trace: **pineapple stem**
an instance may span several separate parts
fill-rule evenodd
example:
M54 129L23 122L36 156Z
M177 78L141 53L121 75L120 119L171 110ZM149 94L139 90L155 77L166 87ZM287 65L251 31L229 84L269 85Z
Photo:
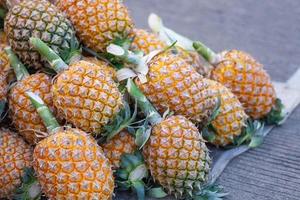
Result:
M30 99L33 105L36 109L42 119L44 123L47 128L48 132L51 133L55 132L60 126L56 119L50 110L41 98L37 95L31 92L26 92L26 94Z
M218 57L216 53L206 46L201 42L199 41L197 41L193 43L193 46L194 48L197 52L198 53L203 56L206 60L212 64L214 64L217 59L217 57Z
M38 38L31 37L30 40L30 42L34 47L42 56L46 58L53 69L58 73L67 69L68 69L69 66L61 59L59 55L58 55L45 43L42 40Z
M5 50L6 54L7 54L11 65L16 75L17 80L20 81L26 77L30 75L29 74L26 68L21 62L18 58L13 52L11 48L12 47L6 47Z
M163 119L161 116L149 101L144 94L143 94L132 80L133 79L128 79L127 84L127 90L131 97L135 98L139 107L145 114L148 118L150 123L153 125L160 123Z

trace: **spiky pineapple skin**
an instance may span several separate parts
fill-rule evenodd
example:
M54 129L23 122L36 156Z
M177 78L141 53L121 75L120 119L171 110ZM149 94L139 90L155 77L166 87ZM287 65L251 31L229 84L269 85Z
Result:
M19 134L23 136L29 144L34 144L43 138L37 135L43 136L41 135L47 136L47 130L42 120L26 94L29 91L39 95L50 109L55 113L55 109L53 105L53 101L51 89L52 85L52 81L50 77L45 74L41 73L37 73L29 76L18 82L11 90L9 94L9 100L10 116L15 127L18 130Z
M275 89L272 84L269 76L260 63L259 63L253 58L248 54L244 52L236 50L232 50L230 51L222 53L223 57L222 61L216 65L216 67L211 74L211 78L221 83L230 89L238 98L243 105L247 114L255 119L259 119L267 115L271 110L275 103L276 97Z
M122 106L122 96L118 89L117 84L113 81L112 77L108 76L100 67L92 63L84 61L80 61L71 65L68 70L66 70L59 75L52 88L54 104L58 111L59 116L75 126L87 132L90 132L96 134L100 133L101 129L119 112Z
M70 128L64 130L59 130L52 135L38 143L33 154L33 165L39 182L45 195L50 199L104 199L102 200L111 199L114 187L114 182L111 167L100 146L98 146L95 140L84 132L78 129Z
M142 83L137 79L136 83L141 90L147 97L160 113L165 112L168 108L176 114L185 116L195 122L204 125L212 113L217 101L217 96L209 90L208 85L200 74L196 72L194 68L178 56L168 52L160 54L152 59L148 66L149 66L149 71L147 75L147 83Z
M133 51L141 51L146 55L155 50L162 50L168 46L162 41L159 38L156 34L150 33L147 31L143 29L139 29L135 28L131 34L129 36L132 40L132 42L130 48Z
M22 62L30 67L37 69L42 68L44 64L48 64L32 46L29 41L29 37L38 37L53 49L58 54L71 48L71 42L77 43L77 40L75 36L75 31L70 21L53 5L47 1L43 0L29 0L27 1L23 1L12 8L8 13L5 20L5 31L7 35L9 43L13 50Z
M5 129L1 129L0 132L0 198L6 199L11 199L15 190L21 183L21 178L23 175L23 169L26 167L30 167L32 163L32 150L29 145L25 143L23 139L15 133Z
M143 149L144 158L150 170L152 177L170 193L180 198L189 196L194 189L200 189L203 184L207 181L210 167L210 161L209 152L202 137L194 124L183 116L173 116L166 119L153 127L150 138Z
M204 66L204 62L205 62L203 58L199 56L199 54L195 52L189 51L186 50L180 47L175 47L177 48L171 48L169 51L174 54L179 56L180 57L193 67L198 73L205 77L207 77L210 71L208 67L209 66Z
M126 153L133 153L137 148L134 137L129 133L125 130L124 130L107 142L101 145L102 148L106 157L107 157L112 165L113 169L117 169L120 167L120 163L122 155Z
M233 140L241 134L246 124L247 116L242 105L239 101L237 97L227 88L221 84L215 81L211 80L206 80L209 82L211 90L215 91L220 97L221 104L219 109L219 113L215 119L211 123L211 124L216 132L215 139L212 143L217 146L225 146L233 143Z
M113 78L113 80L117 81L116 73L117 73L115 69L106 62L102 60L100 60L94 57L83 57L82 60L92 63L102 68L101 70L108 74L109 76Z
M10 66L9 60L8 57L5 52L2 45L0 45L0 101L6 101L7 97L8 85L7 79Z
M56 2L57 7L64 12L65 12L71 21L75 28L78 36L82 43L95 51L100 52L105 52L105 48L116 38L125 38L131 32L133 27L133 23L124 4L118 0L62 0Z

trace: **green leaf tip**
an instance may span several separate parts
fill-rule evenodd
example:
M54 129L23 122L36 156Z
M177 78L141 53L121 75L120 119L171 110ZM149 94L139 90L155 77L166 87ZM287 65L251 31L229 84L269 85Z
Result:
M126 190L131 189L135 191L139 200L141 200L145 199L145 184L143 180L144 179L148 178L149 175L148 170L145 164L142 156L140 152L136 151L135 153L131 154L123 154L121 158L120 168L116 171L115 176L116 174L116 182L118 186L121 190Z
M283 120L284 120L285 116L284 110L284 106L281 100L277 98L274 105L271 110L267 115L267 116L262 119L267 125L280 125Z
M162 187L152 187L154 188L150 188L147 192L146 194L148 197L155 198L163 198L167 196L168 194L164 191Z
M254 148L258 147L259 146L263 143L264 136L265 136L263 131L264 129L264 123L257 120L253 120L249 118L246 123L246 127L243 130L240 136L234 138L234 142L232 143L236 146L239 146L243 144L248 144L249 147Z
M40 185L39 184L36 177L35 176L33 168L24 168L24 174L22 178L22 183L20 187L16 189L15 193L13 197L14 200L36 200L41 199L41 194L42 194Z
M132 79L129 79L128 78L126 87L129 94L134 100L135 98L139 107L144 113L147 117L150 123L153 125L160 123L163 119L161 116L150 102L146 97L140 90L133 81Z
M220 200L225 199L223 198L229 194L230 193L224 193L224 190L222 186L216 185L208 185L210 186L205 186L200 192L193 196L193 200Z

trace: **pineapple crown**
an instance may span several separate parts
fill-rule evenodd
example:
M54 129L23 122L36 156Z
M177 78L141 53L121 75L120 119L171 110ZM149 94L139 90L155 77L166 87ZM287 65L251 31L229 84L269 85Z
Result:
M283 121L285 117L284 110L284 106L281 100L277 98L274 105L271 110L262 120L264 122L268 125L280 125Z
M124 107L121 110L114 118L111 123L108 124L104 126L104 133L103 133L101 138L98 139L98 143L99 141L100 143L106 139L106 142L114 137L124 129L130 127L136 118L137 112L137 105L135 105L133 113L132 114L131 109L129 105L125 100L123 103Z
M26 94L30 99L32 103L32 104L36 109L38 113L41 118L47 129L48 133L54 133L60 126L58 122L50 110L41 98L37 95L31 92L26 92Z
M11 48L12 47L6 47L4 50L8 56L10 63L15 73L17 80L20 81L24 79L25 77L29 76L29 74L26 68L14 53Z
M119 190L128 190L130 189L136 192L138 200L144 200L146 196L154 198L162 198L168 195L163 190L161 186L155 186L150 177L149 172L145 164L142 154L138 150L134 153L130 154L123 154L121 158L120 168L115 172L116 177L116 181Z
M22 183L20 187L16 189L13 199L18 200L30 199L31 200L37 200L41 198L41 194L42 194L40 185L39 184L36 177L35 177L33 168L24 168L24 174L21 181Z

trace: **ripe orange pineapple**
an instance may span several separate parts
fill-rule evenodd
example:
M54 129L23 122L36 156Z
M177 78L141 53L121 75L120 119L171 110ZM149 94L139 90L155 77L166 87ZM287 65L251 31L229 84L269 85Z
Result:
M42 58L39 53L35 51L29 42L29 38L33 36L41 38L46 43L57 53L63 54L71 49L70 48L78 43L78 42L75 36L75 31L70 21L66 18L64 14L57 9L54 5L45 0L26 0L12 7L9 11L5 19L5 31L7 35L9 43L13 50L24 64L36 69L42 68L46 62Z
M136 80L137 85L158 110L162 113L169 109L179 115L183 115L197 123L205 124L216 104L217 100L217 96L212 93L206 80L199 74L195 70L192 66L179 57L167 51L159 54L156 56L148 63L149 71L147 75L147 82L143 83L137 79Z
M122 106L122 95L119 91L117 85L113 80L111 76L107 76L107 72L103 71L103 67L100 67L95 64L82 60L78 62L74 63L69 66L43 42L39 39L33 37L31 40L32 45L47 59L54 69L59 73L52 87L53 99L54 106L57 108L58 114L63 119L86 132L90 132L95 134L99 134L104 126L119 112Z
M114 186L113 176L110 164L108 160L105 156L101 148L91 136L81 130L73 128L66 128L60 127L51 112L40 98L36 95L32 93L27 93L46 125L50 136L38 143L34 150L33 157L33 166L42 189L45 195L50 199L100 199L107 200L112 198Z
M52 84L52 79L47 75L42 73L38 73L31 75L29 75L26 69L18 59L14 53L12 52L11 48L5 48L6 51L10 60L10 62L14 69L18 81L10 91L8 96L9 102L9 107L10 115L13 124L18 131L20 135L24 137L29 144L34 144L39 141L43 137L45 137L44 133L46 132L46 128L34 107L32 105L30 100L25 93L29 91L39 94L46 103L54 111L53 101L52 96L51 90Z
M101 145L102 148L106 157L107 157L112 165L113 169L118 169L120 165L121 157L124 154L128 153L132 153L137 149L134 138L130 133L125 130L124 130L107 142Z
M130 48L133 51L142 51L145 55L150 53L152 51L157 50L161 50L167 47L167 45L162 41L158 38L158 36L152 33L150 33L143 29L137 29L135 28L131 34L128 36L133 39Z
M124 38L128 36L132 30L133 26L133 23L124 4L118 0L111 0L107 1L97 0L92 1L84 0L56 0L55 4L61 11L65 12L71 21L75 28L78 36L82 43L93 50L97 52L104 52L107 45L117 38Z
M129 79L127 85L127 89L130 95L137 100L138 105L147 117L152 126L150 137L143 148L143 152L145 160L149 168L151 174L154 180L167 190L169 194L173 194L179 198L190 198L203 189L203 185L207 183L210 166L210 162L209 151L196 126L188 119L180 115L173 116L163 119L134 83L133 81Z
M12 199L15 189L21 185L21 178L23 175L23 169L26 167L30 167L32 163L32 150L29 145L25 143L23 139L15 133L5 129L1 129L0 132L0 199Z
M207 80L210 86L210 89L216 92L220 97L220 105L219 112L215 118L211 121L211 125L213 128L215 136L210 142L217 146L225 146L233 143L234 139L241 135L246 125L246 121L248 117L245 113L244 109L241 104L237 98L231 91L221 84L215 81L211 80Z
M259 63L247 53L237 50L225 51L219 54L216 54L209 49L200 42L195 42L194 45L195 49L206 58L209 62L213 64L214 66L211 73L211 78L221 83L227 87L238 97L240 101L243 105L245 109L246 113L254 119L260 119L268 115L276 103L276 94L274 88L272 84L269 76L260 63Z

